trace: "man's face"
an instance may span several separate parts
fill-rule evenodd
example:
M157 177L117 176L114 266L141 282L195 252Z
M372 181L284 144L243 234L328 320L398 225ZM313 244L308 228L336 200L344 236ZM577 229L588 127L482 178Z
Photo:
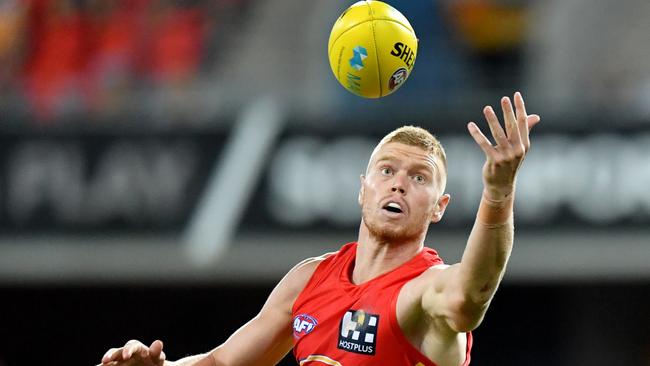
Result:
M361 178L361 188L358 201L361 205L363 221L372 235L383 241L392 242L402 242L417 239L425 233L430 223L439 221L449 200L449 195L443 195L441 184L445 172L437 158L418 147L397 143L387 143L379 148L371 158L366 176Z

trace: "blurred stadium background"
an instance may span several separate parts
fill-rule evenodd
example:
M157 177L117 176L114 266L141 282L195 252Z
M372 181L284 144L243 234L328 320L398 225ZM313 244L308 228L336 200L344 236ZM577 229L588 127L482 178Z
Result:
M352 1L245 0L1 0L0 15L0 366L97 364L106 349L132 339L164 339L170 360L210 349L255 314L278 279L300 259L329 251L355 239L360 215L356 202L358 178L377 139L401 124L419 124L435 132L446 146L450 167L448 189L453 199L444 221L431 229L428 241L449 263L459 260L481 192L480 168L483 158L464 128L469 119L483 123L480 109L517 90L523 91L529 111L544 116L519 181L516 213L517 235L509 270L483 325L477 331L472 365L650 365L650 193L650 3L646 0L487 0L387 1L408 16L421 42L412 77L395 95L379 100L363 100L342 89L331 75L325 53L332 22Z

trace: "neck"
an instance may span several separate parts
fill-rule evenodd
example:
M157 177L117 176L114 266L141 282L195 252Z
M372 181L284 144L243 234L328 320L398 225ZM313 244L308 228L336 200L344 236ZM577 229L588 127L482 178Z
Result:
M381 239L371 234L362 219L360 227L355 264L352 276L353 283L357 284L361 284L392 270L407 262L419 253L423 247L425 233L413 240L401 242L389 242Z

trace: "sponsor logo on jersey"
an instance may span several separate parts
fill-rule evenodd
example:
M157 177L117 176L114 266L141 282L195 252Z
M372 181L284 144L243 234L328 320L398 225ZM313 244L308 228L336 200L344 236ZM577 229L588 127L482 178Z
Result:
M408 75L408 70L404 68L400 68L394 72L390 77L388 85L390 90L394 90L396 88L405 81Z
M349 61L351 67L358 71L364 68L363 60L368 56L367 50L363 47L361 46L357 46L352 50L353 52L353 56Z
M299 338L312 332L318 323L316 319L309 315L305 314L299 314L294 317L293 326L293 334L295 338Z
M377 329L379 324L379 315L367 313L362 310L351 310L346 312L341 320L337 348L350 352L369 355L374 355L376 350Z
M411 69L415 60L415 52L405 44L401 42L396 42L392 51L391 50L391 55L395 56L403 61L409 69Z

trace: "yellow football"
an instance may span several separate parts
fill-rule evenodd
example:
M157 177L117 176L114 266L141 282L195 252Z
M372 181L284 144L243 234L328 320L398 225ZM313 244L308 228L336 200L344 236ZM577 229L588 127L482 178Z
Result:
M404 15L391 6L381 1L366 0L357 2L344 11L333 26L328 43L329 62L333 73L342 86L354 94L368 98L378 98L391 94L403 84L410 74L416 59L418 42L414 30Z

